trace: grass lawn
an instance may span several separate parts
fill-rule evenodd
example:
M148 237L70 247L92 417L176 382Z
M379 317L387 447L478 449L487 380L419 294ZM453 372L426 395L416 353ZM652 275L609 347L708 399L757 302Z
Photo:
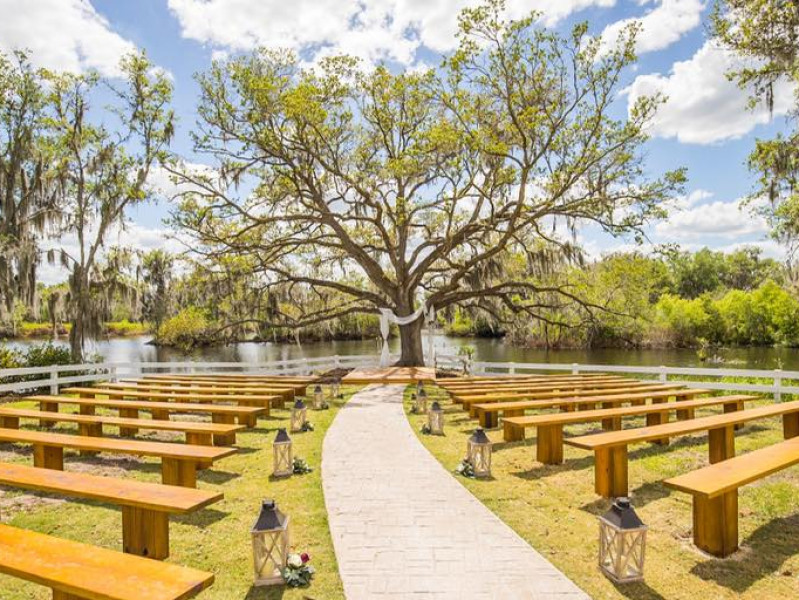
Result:
M272 442L276 427L288 425L289 410L274 410L270 418L259 420L259 428L238 434L239 453L198 474L200 488L221 490L225 496L224 500L192 515L170 519L171 554L169 562L211 571L217 576L215 584L196 598L203 600L226 600L299 599L336 600L344 597L329 531L320 474L322 441L337 411L359 387L343 387L344 399L332 402L330 411L308 411L308 418L315 427L314 432L292 434L295 455L304 458L315 470L311 473L272 481ZM121 549L121 515L118 509L91 502L66 501L56 496L34 495L0 487L0 516L4 523L56 536L114 549ZM253 573L250 527L254 523L262 498L275 497L280 508L290 516L291 543L296 550L308 552L317 571L311 587L303 589L252 587ZM86 459L67 453L66 471L81 471L160 482L159 461L130 459L107 455L99 459ZM4 600L42 600L51 598L48 589L0 575L0 597ZM1 445L0 461L32 463L30 448ZM176 439L162 433L149 436L153 439ZM71 426L65 424L59 427L71 432ZM13 406L32 406L23 402Z
M759 482L740 488L739 497L741 551L724 561L700 553L692 544L691 496L666 489L660 481L708 464L706 436L682 438L665 447L641 445L630 448L630 489L635 509L649 528L644 582L617 587L597 571L598 517L610 504L593 493L593 454L566 445L564 465L546 466L535 461L535 430L527 430L528 440L504 444L500 428L488 433L494 444L492 480L480 481L455 475L470 491L594 599L675 600L733 599L770 600L799 598L799 468L788 469ZM440 390L432 389L430 398L442 400L445 408L445 437L418 434L423 444L452 472L465 455L466 441L477 424ZM741 454L782 440L782 422L776 419L753 423L735 434L737 451ZM597 424L567 427L567 436L599 429ZM418 433L426 417L408 414L413 427ZM642 421L625 421L625 427L642 425ZM406 392L406 408L410 408L410 388ZM714 413L711 408L696 415Z

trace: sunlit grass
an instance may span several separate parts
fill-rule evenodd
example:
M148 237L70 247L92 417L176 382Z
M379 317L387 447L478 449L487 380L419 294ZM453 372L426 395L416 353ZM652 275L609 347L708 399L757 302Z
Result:
M171 553L170 562L213 572L216 576L215 585L197 597L203 600L257 600L274 599L299 600L306 597L321 600L338 600L344 597L329 530L321 483L321 454L323 438L337 411L358 388L341 388L346 398L332 402L330 411L314 411L309 408L308 417L315 427L314 432L292 434L295 455L304 458L314 469L312 473L280 480L272 480L272 441L277 427L288 426L289 409L275 410L269 419L259 420L259 429L238 434L239 454L222 460L212 469L200 472L198 488L218 489L226 495L223 501L187 517L173 518L170 525ZM39 532L114 549L121 548L121 516L118 509L99 503L63 501L57 495L45 499L5 488L0 494L0 516L5 523ZM317 571L311 587L304 589L254 588L250 532L263 498L275 498L280 508L290 516L291 541L296 550L308 552ZM161 481L158 461L146 460L138 464L111 455L102 461L83 459L68 453L65 470L80 470L156 482ZM5 600L43 600L51 598L48 589L0 575L0 599ZM32 463L29 449L0 446L0 461ZM170 434L157 434L153 438L170 439ZM73 427L65 425L58 428L69 432ZM29 403L18 403L13 406L33 406Z
M775 600L799 597L799 468L785 470L762 481L741 488L739 496L741 551L724 561L701 554L692 544L691 498L686 494L671 491L660 483L667 478L707 464L708 449L705 435L678 439L669 446L635 445L630 450L630 487L635 508L649 527L645 583L615 586L597 570L598 517L610 504L593 493L593 454L566 445L564 465L546 466L535 462L535 432L529 429L526 441L504 444L501 429L488 432L494 443L493 479L485 481L464 478L454 474L470 491L594 599L672 600L727 599ZM431 391L431 399L441 400L447 418L444 437L419 434L424 416L408 415L423 444L452 472L465 455L466 441L477 423L438 391ZM755 422L736 434L737 453L742 454L783 440L780 419ZM566 436L597 429L598 424L567 427ZM643 425L640 421L625 421L625 427ZM699 417L720 410L696 411ZM406 408L410 408L410 389L406 393Z

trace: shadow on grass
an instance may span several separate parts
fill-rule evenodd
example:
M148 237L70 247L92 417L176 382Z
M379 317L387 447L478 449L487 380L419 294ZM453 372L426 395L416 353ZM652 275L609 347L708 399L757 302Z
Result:
M633 490L630 495L634 508L640 508L650 503L664 498L670 496L670 491L659 482L648 482ZM605 513L611 507L612 499L597 497L596 499L581 506L580 509L593 515L598 516Z
M738 593L742 593L764 577L778 573L783 563L799 553L799 513L786 517L774 519L758 528L743 542L739 551L725 559L712 558L693 567L691 573L705 580L711 580Z
M252 586L243 600L278 600L283 597L286 591L285 586L262 586L260 587ZM303 596L306 598L312 598L309 596Z
M634 582L623 584L614 584L616 591L621 595L632 600L666 600L666 598L649 586L644 580L640 582Z
M170 520L175 522L200 528L204 528L222 520L230 515L230 513L216 509L207 507L190 514L172 516Z
M204 469L197 472L197 480L212 484L221 485L229 482L242 476L240 475L242 474L211 469Z

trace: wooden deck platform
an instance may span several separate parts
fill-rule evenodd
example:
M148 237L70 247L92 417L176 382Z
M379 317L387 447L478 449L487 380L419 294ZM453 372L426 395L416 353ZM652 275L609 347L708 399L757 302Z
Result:
M384 383L398 384L403 383L409 384L414 383L420 380L425 381L435 381L436 377L434 368L430 367L389 367L385 368L368 368L356 369L341 379L343 384L361 384Z

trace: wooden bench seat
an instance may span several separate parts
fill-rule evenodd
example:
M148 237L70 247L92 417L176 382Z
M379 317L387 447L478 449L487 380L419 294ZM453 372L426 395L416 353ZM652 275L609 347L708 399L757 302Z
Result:
M695 546L709 553L722 558L738 550L738 488L799 463L799 436L792 439L736 457L666 480L665 486L693 495L693 533Z
M104 399L96 398L81 398L69 396L37 395L25 398L29 400L39 402L41 410L46 411L58 412L60 405L75 405L79 407L81 414L95 415L96 408L104 408L118 411L120 416L126 418L137 418L140 411L150 412L153 419L169 420L170 415L179 413L190 414L210 415L213 423L232 424L237 420L241 424L250 427L255 427L257 417L266 413L268 409L261 407L237 406L214 404L204 404ZM46 422L41 425L47 426Z
M0 427L18 429L21 419L54 422L66 422L78 424L80 435L103 437L103 426L118 427L122 436L133 436L140 430L171 431L184 433L187 444L229 446L235 443L236 432L246 429L243 425L161 420L155 419L138 419L68 413L22 409L0 407Z
M577 411L516 417L506 417L503 422L504 430L504 439L509 442L523 440L526 428L537 427L537 461L546 464L561 464L563 460L563 429L565 425L595 422L601 422L605 430L622 430L622 418L634 416L646 416L647 427L668 423L669 413L673 411L678 412L678 419L693 418L694 410L718 406L722 406L725 413L743 410L745 401L755 400L755 397L743 395L729 395L670 403L656 403L648 405L596 410Z
M606 381L629 381L630 379L622 376L604 375L598 375L590 377L572 377L546 378L542 377L530 378L503 378L474 381L460 381L454 380L450 383L445 380L436 380L436 385L448 391L453 391L473 388L477 389L492 386L547 385L572 384Z
M52 600L185 600L193 597L214 583L214 574L189 568L67 540L6 525L0 525L0 572L53 589Z
M735 412L654 426L595 434L567 439L565 443L582 449L595 451L595 488L597 493L605 497L628 496L628 445L699 433L708 432L710 464L715 464L735 456L734 433L736 425L773 417L782 417L784 438L789 439L799 436L799 400L767 405Z
M161 402L184 402L200 404L227 403L234 403L240 406L261 407L265 409L265 415L269 414L270 405L283 399L274 395L265 396L257 395L231 395L188 393L177 394L151 391L119 390L103 387L68 387L60 391L65 394L74 394L83 398L89 398L106 397L112 399L130 399Z
M604 409L615 408L627 403L637 406L644 406L649 400L653 403L661 403L673 398L681 401L709 393L712 390L699 388L676 388L652 391L616 393L605 395L580 396L558 397L540 400L527 400L478 404L471 404L470 413L476 415L482 427L491 428L498 426L499 413L503 413L503 418L520 417L524 415L526 410L536 410L554 408L559 408L564 411L585 410L594 410L598 404ZM678 418L692 418L691 408L685 408L686 414L678 414Z
M145 457L155 457L161 459L162 483L169 485L177 485L185 487L196 487L196 469L209 467L216 461L236 453L237 449L133 440L126 440L13 429L0 428L0 442L33 445L34 466L62 471L64 466L64 448L78 450Z
M104 383L101 387L109 389L155 392L174 394L202 394L217 395L223 397L233 395L278 396L272 405L282 409L284 401L293 401L295 394L293 387L271 386L254 386L250 387L230 385L220 386L212 386L200 384L196 385L182 383L175 385L167 383L129 382L122 381L111 383Z
M561 390L598 389L608 387L629 387L651 384L647 382L618 378L620 379L606 379L591 381L523 384L503 385L495 384L482 387L474 387L453 389L447 390L456 402L465 397L500 394L520 394Z
M16 464L0 463L0 485L75 498L89 499L122 507L122 530L123 552L160 560L169 557L169 516L189 514L221 500L223 495L217 492L85 474L50 470Z

